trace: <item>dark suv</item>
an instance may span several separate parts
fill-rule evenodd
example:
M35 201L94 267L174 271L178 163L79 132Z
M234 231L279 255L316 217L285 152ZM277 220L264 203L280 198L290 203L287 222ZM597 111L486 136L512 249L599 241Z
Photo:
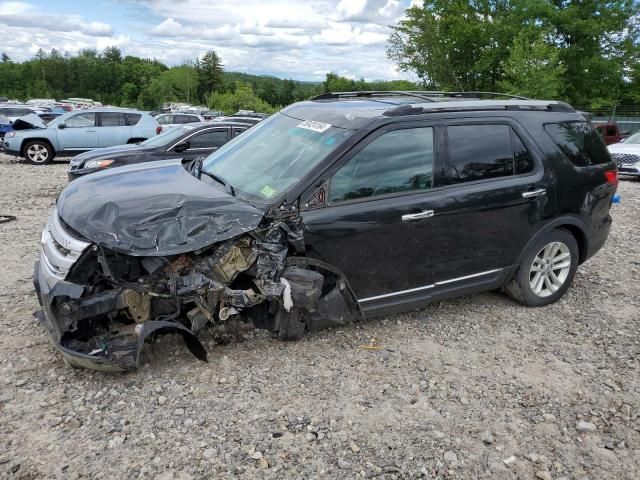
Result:
M177 332L199 359L207 355L196 334L208 323L219 329L244 321L271 330L283 339L298 338L306 331L346 323L364 317L419 308L435 300L503 287L514 298L526 306L542 306L558 300L568 288L578 267L604 245L612 222L609 212L617 184L617 170L592 124L566 103L512 98L505 100L468 99L466 94L415 92L362 92L350 94L327 94L285 108L212 153L206 160L150 162L93 174L76 180L61 193L42 236L42 250L35 272L35 284L44 312L40 317L65 357L73 365L106 370L130 370L138 365L141 346L151 333Z

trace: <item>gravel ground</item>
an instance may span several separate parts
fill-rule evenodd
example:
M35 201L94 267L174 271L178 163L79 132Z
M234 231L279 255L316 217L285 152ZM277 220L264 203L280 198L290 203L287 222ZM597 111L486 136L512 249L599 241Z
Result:
M622 204L613 207L614 227L604 250L579 269L573 286L560 302L542 309L527 309L494 292L434 304L423 310L313 334L296 343L283 343L258 330L228 345L216 345L210 333L202 339L210 354L208 364L196 361L177 338L165 337L147 352L145 366L132 374L107 374L68 368L32 315L38 303L30 280L40 233L55 197L65 183L65 163L36 168L0 155L0 212L16 215L18 220L0 226L0 478L159 478L163 479L246 478L403 478L640 479L640 312L638 295L640 280L640 182L621 182ZM386 348L378 352L357 348L372 341Z

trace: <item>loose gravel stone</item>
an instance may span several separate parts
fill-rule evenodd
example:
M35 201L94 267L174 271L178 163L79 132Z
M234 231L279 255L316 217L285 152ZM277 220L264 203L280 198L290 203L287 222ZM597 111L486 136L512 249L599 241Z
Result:
M576 429L578 432L585 433L593 433L598 431L596 430L598 430L596 425L590 422L583 421L579 421L576 425Z
M452 463L457 462L457 454L454 452L449 450L445 452L443 456L443 460L447 463Z

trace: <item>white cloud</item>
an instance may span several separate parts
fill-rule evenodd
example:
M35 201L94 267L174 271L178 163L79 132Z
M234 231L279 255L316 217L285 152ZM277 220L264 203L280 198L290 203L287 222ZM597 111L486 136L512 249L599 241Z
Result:
M176 36L181 34L180 30L183 26L172 18L167 18L162 22L151 29L149 33L152 35L165 36Z
M33 10L33 6L29 3L16 1L8 1L4 2L0 2L0 12L4 15L9 15L26 13Z
M79 32L93 36L104 36L113 34L113 29L111 25L101 22L94 21L88 22L83 21L80 17L72 16L48 15L41 15L18 13L7 15L0 10L0 25L4 25L8 27L20 27L27 28L46 29L52 32Z

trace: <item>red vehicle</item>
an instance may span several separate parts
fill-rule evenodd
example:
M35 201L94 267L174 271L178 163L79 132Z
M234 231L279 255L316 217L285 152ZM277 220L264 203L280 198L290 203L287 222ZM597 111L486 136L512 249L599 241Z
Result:
M603 123L594 125L600 135L604 140L607 145L618 143L628 136L622 133L616 123Z

